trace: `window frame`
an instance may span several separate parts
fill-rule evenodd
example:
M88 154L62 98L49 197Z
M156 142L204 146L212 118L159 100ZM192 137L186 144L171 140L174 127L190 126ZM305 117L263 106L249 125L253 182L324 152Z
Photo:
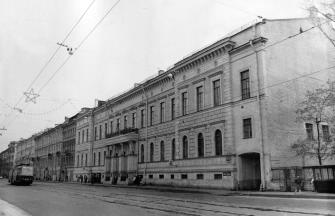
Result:
M252 118L250 117L246 118L243 118L242 123L242 129L243 135L243 139L249 139L253 138L252 125ZM249 124L246 124L247 123Z

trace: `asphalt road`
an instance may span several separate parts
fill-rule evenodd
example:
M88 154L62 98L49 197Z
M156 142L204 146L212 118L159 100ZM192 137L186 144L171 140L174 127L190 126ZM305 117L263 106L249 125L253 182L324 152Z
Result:
M32 186L14 186L10 185L4 180L0 180L0 198L34 216L63 215L71 216L72 215L88 216L97 215L127 216L174 215L182 215L193 216L204 215L208 216L215 215L269 215L273 216L280 215L335 215L335 200L290 198L259 197L226 195L228 196L207 194L192 192L193 193L164 190L148 190L132 188L123 188L72 184L54 183L34 182Z

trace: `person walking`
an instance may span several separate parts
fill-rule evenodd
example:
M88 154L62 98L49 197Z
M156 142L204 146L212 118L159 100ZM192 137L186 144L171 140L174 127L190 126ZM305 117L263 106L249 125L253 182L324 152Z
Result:
M298 175L295 180L296 188L295 192L301 192L302 184L302 180L300 176Z

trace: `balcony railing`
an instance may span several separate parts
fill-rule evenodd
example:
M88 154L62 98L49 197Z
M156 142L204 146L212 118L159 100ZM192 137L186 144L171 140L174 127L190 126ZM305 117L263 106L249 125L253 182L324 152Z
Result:
M138 133L138 128L125 128L125 129L112 133L108 133L106 134L106 138L109 138L121 135L127 134L133 132Z

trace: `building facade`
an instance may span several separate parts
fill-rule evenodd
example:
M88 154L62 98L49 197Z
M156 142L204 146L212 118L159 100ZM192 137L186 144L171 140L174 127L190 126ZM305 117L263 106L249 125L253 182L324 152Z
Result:
M35 141L36 147L35 146L36 164L36 178L39 180L48 180L57 181L61 180L62 169L61 168L61 157L63 142L63 134L61 125L58 125L53 128L47 129L35 137Z
M15 154L15 148L16 142L10 142L10 145L9 143L8 148L0 153L0 176L4 177L8 177L10 169L14 166Z
M186 186L215 187L233 189L281 189L282 183L275 178L286 170L296 175L296 168L308 164L315 164L315 161L297 158L289 148L290 144L300 137L306 137L305 125L295 122L295 110L307 90L316 86L315 81L305 74L331 65L329 53L332 44L317 30L303 31L312 27L308 19L267 20L262 19L245 26L216 42L178 62L166 72L162 71L155 77L139 84L127 92L101 103L79 115L77 123L76 164L77 177L93 178L103 182L120 184L129 182L134 175L142 175L144 183ZM330 78L331 73L326 71L319 76L323 80ZM301 79L295 79L303 74Z
M75 152L76 134L76 116L78 115L76 115L69 118L65 118L65 122L62 124L62 128L63 138L61 152L61 180L64 181L73 181L74 163Z

